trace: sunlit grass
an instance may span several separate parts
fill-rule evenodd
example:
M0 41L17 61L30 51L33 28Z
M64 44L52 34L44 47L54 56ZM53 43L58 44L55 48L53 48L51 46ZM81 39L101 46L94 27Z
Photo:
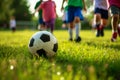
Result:
M34 57L28 50L28 42L30 38L36 31L32 30L23 30L17 31L14 33L8 30L4 31L0 31L0 80L27 80L119 80L120 72L120 38L117 39L117 42L112 43L110 40L111 36L111 30L107 30L105 31L105 35L106 36L97 38L95 37L95 33L90 30L82 30L80 33L82 40L80 43L70 42L68 40L68 34L67 30L56 30L54 33L55 37L57 38L59 47L56 56L51 60L46 59L41 57L39 58Z

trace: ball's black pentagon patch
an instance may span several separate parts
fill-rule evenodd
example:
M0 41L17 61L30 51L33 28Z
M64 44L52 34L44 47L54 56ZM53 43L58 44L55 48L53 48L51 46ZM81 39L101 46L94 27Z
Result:
M37 54L40 56L44 56L43 57L47 58L47 57L46 53L44 49L39 49L41 50L37 50Z
M54 43L53 51L56 52L57 52L58 47L58 43L56 43L55 45Z
M47 42L50 41L50 36L46 34L42 34L40 38L43 42Z
M34 42L34 38L33 38L30 40L29 47L32 47Z

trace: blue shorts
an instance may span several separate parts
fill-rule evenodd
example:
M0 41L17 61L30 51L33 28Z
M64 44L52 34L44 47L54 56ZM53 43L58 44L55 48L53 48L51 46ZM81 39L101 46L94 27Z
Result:
M81 21L82 20L84 19L84 18L82 14L82 8L78 7L69 6L68 9L68 20L67 21L68 23L73 22L75 17L79 17Z
M101 14L101 18L104 19L108 19L108 10L101 9L99 8L95 8L94 13L96 14L97 13Z
M45 23L42 18L41 19L40 17L38 21L40 25L41 24L45 25Z

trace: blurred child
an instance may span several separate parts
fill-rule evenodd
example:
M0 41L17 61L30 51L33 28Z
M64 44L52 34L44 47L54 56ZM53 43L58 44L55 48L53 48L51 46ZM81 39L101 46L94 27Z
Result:
M84 0L68 0L68 13L67 11L68 18L67 22L69 23L68 28L70 38L69 39L71 42L73 39L73 30L75 27L76 35L75 41L77 42L80 42L81 41L81 37L79 35L80 28L81 24L80 26L80 20L81 22L84 18L82 13L82 9L84 9L86 12L86 8Z
M10 28L12 31L13 32L17 31L16 30L16 21L14 16L11 16L10 21L9 25L10 23Z
M44 20L43 22L42 14L42 10L39 10L38 13L38 29L41 30L45 30L46 29L45 24ZM36 4L34 8L34 9L38 9L37 8L43 1L44 0L39 0Z
M112 42L116 41L117 37L118 34L120 37L120 27L117 27L120 25L118 25L120 18L120 0L108 0L108 2L110 6L109 7L111 15L112 21L111 19L112 31L112 36L111 40Z
M107 24L108 18L108 8L107 1L105 0L94 0L94 28L98 29L97 30L96 35L96 37L103 36L104 36L104 28Z
M43 2L42 2L40 6L36 9L34 13L35 13L41 9L42 9L42 13L43 21L44 21L46 26L47 26L48 29L49 27L52 34L54 29L55 24L56 14L56 5L54 1L50 0L47 1Z
M69 0L63 0L61 8L61 11L63 11L62 22L63 20L62 28L66 28L67 26L67 21L68 17L67 12L68 12L68 8L67 1Z

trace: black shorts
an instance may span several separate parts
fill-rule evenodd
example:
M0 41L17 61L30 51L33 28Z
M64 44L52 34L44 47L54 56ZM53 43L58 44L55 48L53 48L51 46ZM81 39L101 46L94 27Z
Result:
M10 28L13 30L16 30L16 28L14 27Z
M101 9L99 8L95 8L94 12L95 14L99 13L100 14L102 19L108 19L108 10Z
M116 6L110 6L110 12L111 16L115 14L116 14L120 15L120 8Z

